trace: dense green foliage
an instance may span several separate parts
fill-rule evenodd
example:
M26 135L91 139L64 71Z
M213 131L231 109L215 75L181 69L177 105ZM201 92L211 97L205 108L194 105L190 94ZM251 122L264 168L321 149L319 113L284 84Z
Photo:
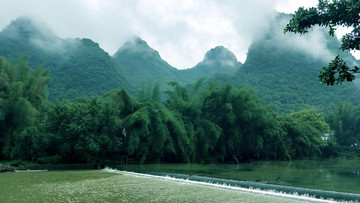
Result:
M90 99L78 99L71 103L67 101L58 102L50 106L49 117L46 127L47 137L49 141L49 146L46 148L49 155L61 157L63 162L69 163L90 162L102 158L110 157L121 150L122 140L121 128L116 118L116 112L111 108L109 104L104 103L101 99L97 98Z
M333 104L332 103L331 108L326 114L326 121L331 125L332 135L336 142L340 145L345 146L349 146L355 143L360 143L360 106L355 106L348 102L344 102L337 105Z
M126 44L112 57L102 50L98 44L88 39L63 40L34 26L31 21L19 20L14 22L0 33L0 54L10 57L12 64L0 57L0 159L20 159L36 161L42 163L69 163L90 162L100 160L118 160L125 157L142 163L155 162L236 162L263 159L277 159L284 160L316 156L320 155L320 148L327 144L321 140L321 136L331 130L335 143L339 145L348 145L359 141L358 108L348 104L338 104L346 100L357 105L360 100L357 87L352 83L337 87L326 87L317 82L318 67L324 65L324 60L311 56L292 46L282 32L283 24L276 24L250 45L247 61L242 66L230 51L223 47L218 47L209 51L202 62L192 69L183 71L177 70L161 59L159 53L151 48L141 38ZM337 50L338 41L325 38L329 50ZM335 103L326 115L326 120L314 109L325 110L331 102ZM21 54L32 54L28 60L24 59L14 63ZM276 21L281 22L288 19L286 15L279 15ZM51 68L51 72L42 68L30 69L39 65ZM67 98L72 100L62 100L54 102L56 98ZM353 60L347 52L342 55ZM48 99L47 86L50 93L50 103ZM197 81L201 76L208 76ZM253 90L244 85L252 86ZM56 48L50 44L57 44Z
M285 32L291 32L303 34L308 32L309 29L316 25L327 27L329 27L329 35L334 36L335 32L337 26L344 26L354 28L351 32L343 36L341 40L341 50L360 50L360 27L359 23L360 19L359 12L360 14L360 5L358 0L319 0L318 6L307 9L300 7L295 13L285 28ZM323 67L323 70L319 76L320 80L328 85L341 84L345 81L349 81L350 82L355 79L355 73L360 73L359 67L355 66L352 70L341 57L337 56L334 60L330 62L328 67Z
M319 153L320 149L323 145L321 138L326 132L329 132L329 125L326 123L322 114L317 113L315 109L311 109L307 110L302 110L298 112L292 112L286 116L286 120L285 125L288 132L288 135L292 138L290 143L293 156L300 157L304 156L307 157L314 155L314 153Z
M284 115L279 115L270 107L266 106L253 92L244 87L234 88L229 84L221 87L214 79L203 85L204 79L199 80L191 94L186 88L175 82L170 82L171 90L166 91L168 96L165 104L160 103L157 96L159 87L155 85L151 95L140 100L136 100L123 89L115 89L100 97L88 98L79 98L71 102L66 100L48 103L46 86L49 81L48 71L40 68L32 70L23 60L14 66L1 57L1 105L0 142L2 159L21 159L54 163L60 162L69 163L90 162L98 160L118 160L123 156L142 163L163 161L170 162L236 162L254 159L290 159L320 155L319 148L326 143L321 142L321 136L329 129L322 116L313 109L299 111Z
M33 70L28 66L25 59L20 60L16 65L12 65L4 58L0 56L0 147L1 151L0 158L9 159L21 158L22 159L30 159L41 155L41 148L44 141L42 131L43 133L43 126L46 119L47 92L46 85L50 82L49 71L39 67Z

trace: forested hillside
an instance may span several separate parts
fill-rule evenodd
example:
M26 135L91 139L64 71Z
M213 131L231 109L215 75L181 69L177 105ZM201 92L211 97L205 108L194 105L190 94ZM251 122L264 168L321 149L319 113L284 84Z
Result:
M40 163L75 163L94 162L98 160L118 160L123 155L136 162L147 163L164 161L169 162L237 162L250 160L269 159L284 160L321 155L320 149L327 144L320 137L330 129L324 121L323 115L312 109L280 115L267 106L263 105L260 99L250 90L243 87L234 88L230 85L222 86L213 80L209 81L203 89L198 89L203 81L199 80L192 94L184 87L175 82L171 83L172 90L167 92L168 98L165 105L153 99L139 101L130 96L125 89L115 89L100 97L80 98L70 102L66 100L48 103L46 85L50 80L48 71L41 68L31 69L24 60L19 64L12 64L0 56L0 138L0 160L29 160Z
M143 89L144 85L149 85L153 83L158 83L162 86L166 86L168 82L178 80L178 74L179 70L171 66L165 61L161 58L158 52L150 47L145 41L138 37L135 36L121 46L117 52L113 55L113 59L122 67L122 70L128 81L133 84L137 90Z
M125 88L130 91L134 91L132 84L128 82L126 76L112 58L105 51L100 48L98 44L89 39L75 39L78 45L72 49L67 51L66 55L66 59L62 61L61 65L55 69L51 69L51 76L55 80L49 84L49 88L51 99L54 98L61 99L68 98L73 99L82 96L89 97L95 95L100 95L115 88Z
M234 86L246 85L255 89L257 94L269 104L274 104L282 112L289 112L292 110L300 110L304 108L315 108L321 110L328 108L332 102L337 103L344 101L349 101L354 104L359 104L360 100L360 90L355 83L348 83L338 86L330 86L322 85L318 78L320 72L324 66L326 66L330 58L338 53L346 57L349 63L356 63L355 59L349 53L341 52L339 50L340 45L337 39L327 35L326 31L320 29L316 30L309 36L304 36L298 37L288 34L284 35L283 28L290 17L289 15L280 14L271 28L260 38L252 43L248 51L247 59L243 66L231 77L217 76L216 78L224 83L231 82ZM311 48L311 44L321 43L323 47L317 49Z
M341 86L329 87L320 84L318 77L320 70L337 51L338 43L337 38L329 38L321 29L315 30L314 36L305 39L283 34L283 26L290 16L280 15L270 28L255 40L250 46L246 62L242 65L229 50L221 46L212 49L205 54L204 60L190 70L177 70L166 62L143 40L136 38L124 44L113 57L100 48L98 44L89 39L61 39L44 26L26 18L18 18L0 33L0 160L20 159L44 163L78 163L102 160L118 160L121 155L140 163L162 162L238 162L250 160L285 160L321 156L321 149L327 146L346 145L360 141L359 124L360 118L359 107L360 95L355 83L345 84ZM349 53L341 53L351 64L356 62ZM327 143L320 138L331 130L331 135Z
M134 37L123 45L119 49L112 57L99 47L97 43L89 39L61 39L43 24L28 18L19 18L11 23L0 34L0 55L4 56L14 63L23 55L29 56L28 62L31 67L43 66L50 69L52 81L48 84L50 100L61 99L73 99L81 96L88 97L95 95L101 95L115 88L125 88L133 96L147 92L154 86L158 86L161 97L167 96L163 93L169 90L168 82L175 81L189 87L202 77L209 79L214 77L223 84L230 83L236 87L244 85L255 89L257 94L268 103L278 107L278 111L285 112L313 107L322 110L329 107L330 103L337 103L347 100L355 104L359 104L360 98L358 92L357 83L345 84L341 86L329 87L320 84L318 77L321 67L326 66L328 61L329 57L338 53L340 44L336 38L329 37L324 30L316 29L310 37L297 37L293 35L283 33L283 29L290 16L280 13L277 20L273 22L271 27L253 41L249 49L246 62L242 65L231 51L220 45L210 50L204 55L204 59L193 68L184 70L179 70L171 66L161 58L160 54L139 37ZM356 63L353 57L348 53L340 53L350 63ZM322 47L315 50L309 50L310 43L317 44L322 43Z
M204 59L193 68L187 70L193 73L199 72L197 73L200 74L206 75L218 74L232 74L236 72L242 64L237 60L236 55L226 48L222 46L218 46L206 52Z
M237 61L236 56L229 50L222 46L215 47L206 53L203 60L194 67L189 69L179 70L173 67L161 58L158 52L150 47L146 42L139 37L135 36L121 46L119 50L113 55L113 59L119 64L127 78L135 86L137 90L142 90L146 86L150 86L158 83L162 90L165 91L169 89L168 83L172 81L176 81L184 85L188 84L189 85L195 83L201 77L210 78L217 74L221 74L230 75L236 72L241 65L241 63Z
M73 99L80 96L90 96L96 94L102 94L114 88L126 88L132 91L132 86L127 81L119 67L105 51L100 48L98 44L88 39L62 39L58 37L47 27L43 24L28 18L18 18L10 23L0 34L0 55L9 58L10 62L15 62L21 57L25 55L29 57L28 63L33 67L42 66L50 69L52 80L49 84L50 100L61 99Z
M235 55L228 49L222 46L218 46L208 51L205 55L204 59L191 69L186 69L181 71L179 78L183 78L181 80L191 84L195 81L200 78L210 78L216 75L229 76L233 74L241 67L241 63L237 59Z

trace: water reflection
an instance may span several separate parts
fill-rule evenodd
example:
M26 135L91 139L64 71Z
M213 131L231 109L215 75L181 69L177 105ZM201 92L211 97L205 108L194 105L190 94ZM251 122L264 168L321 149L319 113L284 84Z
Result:
M281 185L302 187L309 188L358 193L360 190L360 160L323 160L319 161L313 160L299 160L295 161L263 161L239 164L208 164L204 165L198 164L160 164L138 165L116 166L118 169L144 173L149 172L179 173L182 174L204 176L237 180L260 182Z

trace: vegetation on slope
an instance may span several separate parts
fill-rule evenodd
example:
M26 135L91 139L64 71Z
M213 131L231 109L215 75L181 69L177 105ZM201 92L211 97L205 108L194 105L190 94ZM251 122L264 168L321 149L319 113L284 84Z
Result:
M325 30L314 30L313 34L306 37L297 37L287 34L283 35L283 28L289 17L288 15L278 15L278 24L274 23L274 26L250 46L246 62L241 67L232 77L215 77L223 83L230 82L235 86L247 85L255 89L256 93L269 104L274 104L280 112L289 112L292 110L300 110L304 108L315 108L321 110L327 109L332 102L336 104L347 100L354 104L359 104L360 99L359 88L355 83L344 84L341 86L330 87L321 84L318 79L319 71L319 67L326 65L328 59L335 53L339 52L339 42L335 39L327 36ZM312 44L315 39L324 39L322 46L328 49L317 52L316 46ZM350 63L355 63L354 59L347 51L340 54ZM309 50L311 44L316 51Z
M131 84L129 84L118 66L106 52L100 48L98 44L88 39L62 39L58 37L48 28L43 24L31 19L22 17L11 22L0 34L0 55L8 58L11 62L15 62L24 55L30 56L28 62L32 67L40 65L45 66L50 69L52 80L49 84L50 100L61 99L73 99L80 96L85 96L90 97L96 94L102 94L115 88L126 88L130 91L133 91Z
M49 72L40 68L32 70L25 62L13 65L1 58L0 68L2 88L0 94L0 133L1 159L11 160L16 159L31 160L41 162L53 162L76 163L89 162L101 159L118 160L122 155L142 163L163 161L170 162L234 162L252 159L289 159L315 156L320 155L320 147L326 144L321 139L322 134L329 131L329 127L324 121L322 114L311 109L280 115L270 107L264 105L260 99L251 91L244 87L234 88L229 84L223 87L215 81L210 81L206 89L198 89L201 81L195 87L194 94L190 95L186 88L175 82L170 83L173 89L167 92L168 98L165 104L152 100L139 101L130 96L125 89L116 89L109 92L102 97L94 97L93 99L79 98L72 102L64 100L53 103L49 103L46 98L46 85L49 81Z

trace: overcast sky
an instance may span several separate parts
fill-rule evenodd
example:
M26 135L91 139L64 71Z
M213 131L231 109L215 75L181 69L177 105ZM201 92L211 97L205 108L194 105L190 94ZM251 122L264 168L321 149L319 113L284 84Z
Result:
M215 46L222 45L233 51L239 61L245 62L247 50L253 38L267 26L267 20L273 16L274 11L293 13L300 6L309 7L317 5L318 0L30 0L6 0L1 2L0 11L0 31L13 20L20 16L30 16L38 18L45 23L61 38L89 38L99 43L101 47L111 55L128 39L133 35L137 35L144 39L153 48L159 51L161 57L173 66L180 69L193 67L202 60L206 52Z

